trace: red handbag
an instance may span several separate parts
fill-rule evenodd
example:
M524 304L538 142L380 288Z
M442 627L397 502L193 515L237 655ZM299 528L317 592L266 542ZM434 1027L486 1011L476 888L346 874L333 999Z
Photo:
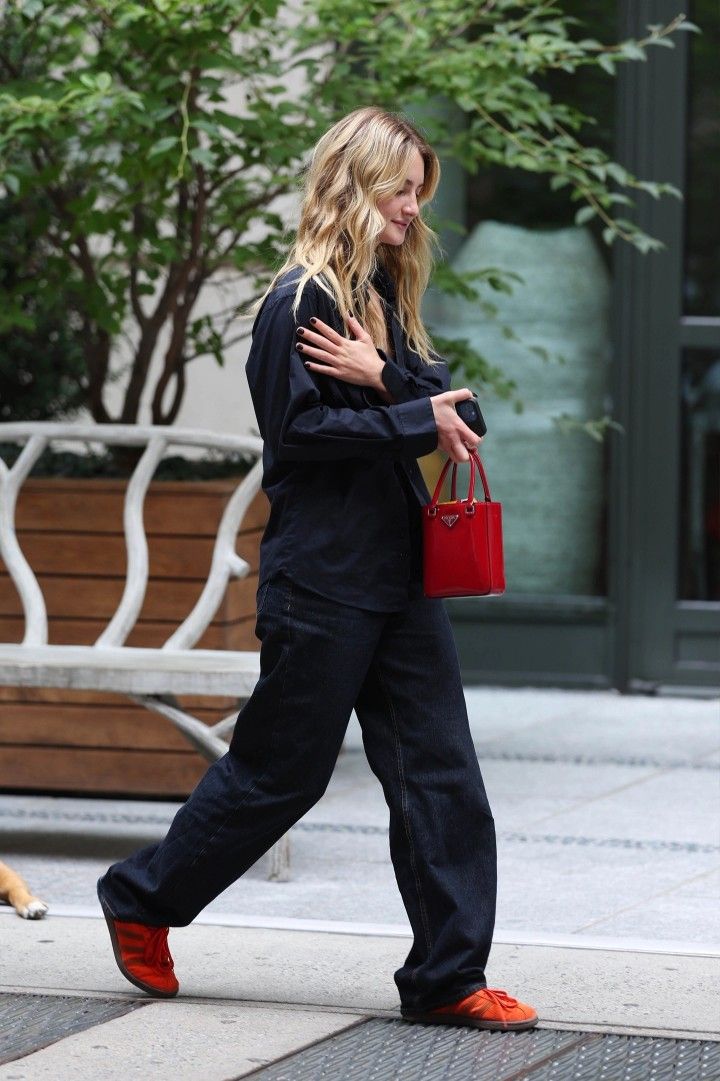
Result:
M505 580L502 533L502 504L492 501L483 465L476 451L470 451L470 481L467 499L456 499L457 463L453 463L451 502L437 503L451 459L444 464L430 503L422 507L423 543L423 583L425 597L446 597L500 594L505 591ZM484 501L474 501L475 471L477 465L484 492Z

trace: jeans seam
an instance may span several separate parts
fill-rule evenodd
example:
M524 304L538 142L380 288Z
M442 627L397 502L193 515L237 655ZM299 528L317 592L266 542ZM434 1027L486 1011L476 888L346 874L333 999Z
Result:
M270 580L268 579L261 588L256 605L256 614L260 616L270 584Z
M396 756L400 786L402 815L409 847L410 861L417 892L422 922L425 934L427 952L432 950L432 940L429 923L416 861L409 816L407 808L407 788L405 782L397 718L392 700L383 679L380 664L376 662L379 683L382 688L391 716L395 742ZM413 971L412 978L417 980L417 973Z
M192 868L207 850L214 839L225 826L230 818L247 800L260 782L265 778L270 764L269 759L264 769L254 780L250 788L245 791L240 801L233 804L232 808L211 836L206 839L204 847L198 852L188 866L188 871ZM288 650L285 660L285 665L276 716L279 717L285 698L285 690L287 682L287 671L289 667L290 647L290 629L291 625L290 614L293 598L293 581L288 579L288 595L287 606L285 610L288 641Z

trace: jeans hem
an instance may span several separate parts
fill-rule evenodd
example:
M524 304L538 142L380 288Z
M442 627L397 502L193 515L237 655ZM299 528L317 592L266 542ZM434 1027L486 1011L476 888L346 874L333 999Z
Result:
M159 924L149 921L146 917L135 914L131 917L124 916L122 917L118 915L116 910L108 900L106 892L100 887L100 883L105 876L101 876L96 885L96 892L104 915L106 908L112 918L121 922L139 923L151 927L165 927L169 925L166 923Z
M482 982L475 982L463 988L456 991L449 998L446 993L440 1001L430 1001L418 1006L414 1006L407 1004L401 1002L401 1012L416 1013L425 1012L434 1009L453 1004L466 997L475 991L487 987L487 982L484 978Z

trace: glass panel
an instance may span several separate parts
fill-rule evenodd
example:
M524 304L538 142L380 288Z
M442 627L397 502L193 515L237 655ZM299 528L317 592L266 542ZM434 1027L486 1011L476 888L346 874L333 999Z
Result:
M702 34L689 33L689 63L687 149L685 190L685 267L683 293L684 313L690 315L720 316L720 216L717 205L720 188L720 83L717 75L720 52L720 6L716 0L696 0L690 6L689 18L702 29Z
M681 387L680 533L679 542L679 599L715 601L720 600L720 349L714 350L684 350Z
M612 412L608 389L611 357L610 298L612 255L600 238L598 221L579 227L572 222L579 204L569 200L567 189L552 191L545 176L491 165L465 178L465 238L450 260L458 271L493 266L520 273L526 282L514 284L512 296L479 288L482 297L498 307L498 320L490 319L477 305L457 298L445 300L431 328L444 335L467 338L476 350L516 382L525 410L518 414L510 404L477 388L489 431L481 447L493 498L502 503L508 594L605 595L606 586L607 441L599 442L579 430L564 431L552 420L564 414L580 423ZM613 155L615 81L603 72L588 67L577 78L559 70L547 76L542 87L558 100L566 101L599 121L578 131L579 138ZM615 0L567 0L562 9L583 22L574 28L575 36L590 35L612 43L618 36ZM510 326L527 345L540 346L567 361L546 360L502 334L501 325Z

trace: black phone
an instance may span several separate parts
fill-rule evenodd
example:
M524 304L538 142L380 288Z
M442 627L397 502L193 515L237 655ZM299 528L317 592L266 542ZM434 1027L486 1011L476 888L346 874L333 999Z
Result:
M456 412L467 426L472 429L476 435L481 436L485 435L487 431L487 426L477 402L474 397L470 399L465 399L455 403Z

